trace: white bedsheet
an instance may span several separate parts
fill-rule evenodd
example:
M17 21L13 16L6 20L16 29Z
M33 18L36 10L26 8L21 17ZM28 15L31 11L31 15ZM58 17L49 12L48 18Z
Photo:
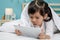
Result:
M18 36L15 34L4 32L0 32L0 40L39 40L37 39L27 37L19 36Z
M50 40L60 40L60 33L56 34L55 34L53 38Z
M15 34L4 32L0 32L0 40L40 40L38 39L32 38L20 36L18 36ZM55 34L53 38L54 39L49 39L50 40L60 40L60 34ZM48 40L48 39L47 39L47 40Z

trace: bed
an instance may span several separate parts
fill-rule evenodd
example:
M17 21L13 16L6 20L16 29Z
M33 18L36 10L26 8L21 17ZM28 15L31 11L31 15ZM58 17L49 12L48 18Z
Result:
M15 34L4 32L0 32L0 40L39 40L37 39L27 37L19 36L18 36Z
M39 39L27 37L21 36L17 36L15 33L15 29L13 25L15 24L19 24L20 20L16 20L18 21L8 22L3 24L0 28L0 40L39 40ZM56 33L58 34L54 34L53 38L49 40L60 40L60 33ZM42 40L42 39L41 38L41 40ZM47 38L47 40L48 40L48 39Z
M30 37L18 36L16 34L5 32L0 32L0 40L38 40L40 39L30 38ZM53 38L54 39L49 39L50 40L60 40L60 34L55 34ZM42 38L41 40L43 40ZM48 39L47 39L47 40L48 40Z

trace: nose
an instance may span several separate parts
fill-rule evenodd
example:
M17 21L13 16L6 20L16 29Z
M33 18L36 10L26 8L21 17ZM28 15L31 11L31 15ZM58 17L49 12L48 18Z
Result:
M32 19L32 23L35 24L36 23L36 19L34 19L36 18Z

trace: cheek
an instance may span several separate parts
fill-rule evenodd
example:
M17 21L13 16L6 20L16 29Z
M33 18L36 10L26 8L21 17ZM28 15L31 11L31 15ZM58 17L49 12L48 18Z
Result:
M43 21L43 19L39 19L38 21L37 19L37 25L41 25Z

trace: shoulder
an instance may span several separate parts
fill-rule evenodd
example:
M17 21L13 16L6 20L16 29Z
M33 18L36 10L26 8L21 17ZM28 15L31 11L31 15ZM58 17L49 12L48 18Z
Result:
M51 19L50 21L46 22L45 23L47 27L51 27L50 28L55 26L53 20Z

